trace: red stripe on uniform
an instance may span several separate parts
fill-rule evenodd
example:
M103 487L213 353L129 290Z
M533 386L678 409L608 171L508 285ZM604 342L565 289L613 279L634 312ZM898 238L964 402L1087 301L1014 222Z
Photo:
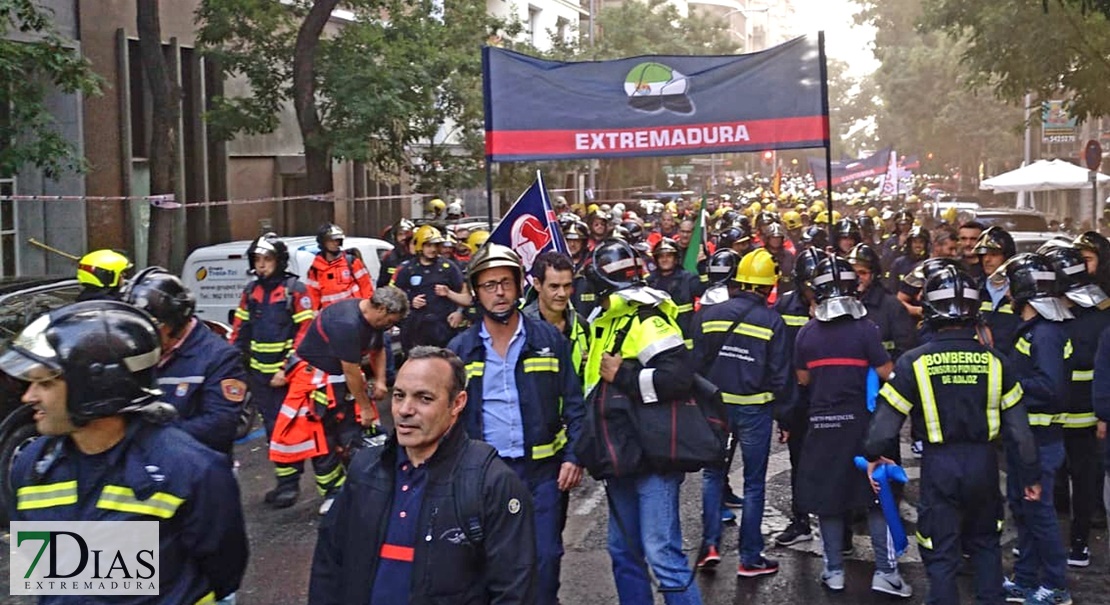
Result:
M798 143L824 140L827 132L827 118L823 115L798 117L696 124L678 124L663 126L648 126L636 128L523 130L494 130L486 132L486 154L493 156L550 155L633 156L639 154L673 150L716 148L725 149L745 148L760 149L776 143ZM718 129L725 128L736 130L740 125L746 129L746 138L722 140ZM675 130L682 130L681 140L673 141ZM707 141L705 129L710 131Z
M869 363L867 359L845 358L826 358L807 362L807 370L818 367L835 366L860 367L864 368L869 367Z
M379 554L382 559L387 559L405 562L413 562L414 558L414 549L410 547L406 547L383 543L380 549Z

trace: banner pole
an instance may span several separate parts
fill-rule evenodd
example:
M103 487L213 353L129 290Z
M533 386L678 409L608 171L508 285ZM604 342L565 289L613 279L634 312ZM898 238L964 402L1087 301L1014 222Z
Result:
M490 156L487 156L485 164L486 172L487 206L488 228L491 233L493 230L494 217L493 208L493 193L492 164Z
M830 244L835 244L833 233L833 201L831 148L830 121L827 60L825 48L825 31L818 31L819 56L821 80L822 108L824 119L826 182L826 188L827 202L826 206L828 237Z

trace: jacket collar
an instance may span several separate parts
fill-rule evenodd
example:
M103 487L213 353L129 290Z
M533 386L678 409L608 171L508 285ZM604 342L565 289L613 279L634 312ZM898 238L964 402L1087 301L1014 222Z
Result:
M457 454L469 440L461 421L457 421L441 439L435 452L425 462L424 467L433 475L449 474L453 468ZM397 441L395 432L392 432L386 442L385 449L382 453L382 460L385 468L391 473L395 470L398 460L398 453L401 447Z

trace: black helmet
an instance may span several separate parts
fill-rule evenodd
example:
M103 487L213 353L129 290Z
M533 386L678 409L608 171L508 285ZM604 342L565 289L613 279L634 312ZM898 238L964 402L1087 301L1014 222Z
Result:
M800 286L804 286L808 287L808 283L815 273L817 266L829 256L822 248L812 247L799 253L796 259L792 273L794 283Z
M642 262L637 253L628 243L613 239L607 239L599 243L592 252L591 262L587 269L587 277L594 292L601 296L642 283Z
M341 247L345 236L343 230L338 226L332 223L325 223L320 226L316 238L317 243L322 249L326 241L333 240L339 241Z
M785 227L779 223L769 223L771 224L764 225L762 233L765 242L771 238L776 237L780 237L785 239L786 235Z
M860 244L863 240L861 229L859 224L855 219L849 218L843 218L837 222L834 228L837 240L841 238L850 238L854 240L855 244Z
M1088 231L1081 234L1075 238L1074 244L1078 249L1092 251L1097 254L1099 261L1099 274L1110 270L1110 241L1106 237L1095 231Z
M780 218L777 213L768 211L762 211L756 215L755 224L756 229L762 231L763 228L770 224L779 222Z
M972 278L954 266L947 266L929 277L925 284L921 299L924 320L934 326L952 323L966 323L976 320L979 312L979 292Z
M815 268L809 282L818 303L824 302L834 298L843 297L855 298L858 293L859 278L847 260L837 256L826 256Z
M631 243L635 243L641 241L644 237L644 229L637 221L625 221L620 225L627 231L627 240Z
M744 214L740 214L736 219L734 224L746 230L750 233L752 229L752 223L751 219L748 215Z
M751 237L750 231L740 226L733 226L722 232L718 237L717 248L731 248L735 243L739 242L750 241Z
M726 283L726 281L734 278L741 256L736 252L728 248L720 248L709 259L707 265L707 273L710 284Z
M999 252L1007 259L1013 256L1016 252L1016 247L1012 236L1003 228L996 226L992 226L981 233L975 245L974 250L975 254L979 255L991 252Z
M865 265L871 270L873 274L882 274L881 259L877 252L869 245L864 242L853 247L849 253L847 259L850 264L855 265L860 264Z
M1043 247L1038 252L1047 258L1056 270L1063 291L1093 283L1093 277L1087 273L1085 260L1080 250L1071 244L1047 247Z
M806 228L802 235L802 242L804 246L815 248L823 250L829 245L828 232L824 225L813 224Z
M919 291L924 288L925 283L934 275L950 267L953 267L959 270L963 269L960 261L953 258L943 257L927 258L915 265L911 271L902 278L902 282Z
M563 212L558 217L558 222L561 230L564 232L575 223L581 220L578 215L572 212Z
M274 255L277 260L277 267L276 274L280 275L286 272L288 267L289 257L288 249L285 243L281 241L275 233L269 232L255 239L248 248L248 256L249 273L255 274L253 259L256 254L267 254Z
M148 267L139 273L124 289L121 295L123 301L147 312L160 324L168 326L174 335L186 326L195 313L196 298L178 277L160 267Z
M1046 256L1034 253L1022 253L1011 258L1004 266L1005 274L1009 283L1010 296L1015 302L1020 304L1033 299L1055 297L1061 293L1059 281L1054 266Z
M895 224L912 224L914 221L913 213L911 211L903 209L895 213L894 220Z
M67 384L67 410L74 425L83 426L93 419L115 415L153 402L159 393L155 386L155 368L161 357L160 340L150 316L132 306L116 301L89 301L76 303L41 315L20 332L0 356L0 370L19 380L30 381L62 376Z
M652 249L651 254L653 258L658 258L659 255L667 253L675 254L677 256L679 253L679 247L677 243L674 239L664 237L657 242Z
M563 235L566 240L585 240L589 239L589 228L582 220L576 220L563 229Z

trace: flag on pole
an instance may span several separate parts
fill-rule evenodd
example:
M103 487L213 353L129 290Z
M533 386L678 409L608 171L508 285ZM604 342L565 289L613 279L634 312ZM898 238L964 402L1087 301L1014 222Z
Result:
M701 205L699 209L699 217L695 222L694 230L684 258L683 267L694 275L698 275L698 258L700 251L705 247L705 218L706 214L704 209L705 203L705 196L703 195Z
M883 178L880 195L885 196L893 196L898 194L898 182L899 174L897 156L896 151L891 150L888 163L887 170Z
M776 198L780 195L781 191L781 186L782 174L781 167L776 168L776 169L772 183L772 192Z
M488 241L510 247L521 257L525 273L529 273L536 257L543 252L553 250L566 253L567 248L549 197L543 182L541 173L537 171L535 181L515 202L491 234Z

